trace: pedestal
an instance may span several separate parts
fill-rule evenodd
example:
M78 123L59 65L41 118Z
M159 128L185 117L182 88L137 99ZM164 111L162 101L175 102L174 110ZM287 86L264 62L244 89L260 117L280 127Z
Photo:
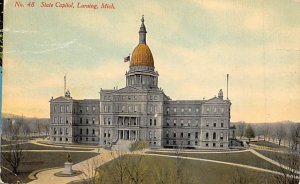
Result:
M62 174L69 174L69 175L73 174L72 165L74 164L71 162L65 162L64 166L65 164L64 172L63 170Z

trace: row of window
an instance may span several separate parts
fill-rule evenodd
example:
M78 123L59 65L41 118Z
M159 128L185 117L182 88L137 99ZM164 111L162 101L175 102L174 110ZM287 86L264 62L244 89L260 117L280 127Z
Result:
M190 113L194 112L198 113L199 112L199 108L185 107L186 108L181 107L183 108L177 107L173 107L172 109L174 113L180 112L183 113ZM205 113L211 112L216 113L224 113L225 111L226 110L222 107L208 107L204 108L202 112ZM166 109L166 113L169 114L170 114L170 107L167 107Z
M168 140L166 140L166 144L169 145L179 146L184 145L184 142L182 141L178 141L174 140L171 142ZM187 145L192 145L193 141L187 141ZM196 141L195 140L194 145L198 145L198 141Z
M88 135L89 133L89 129L85 129L85 134ZM83 129L81 128L79 132L80 135L84 134L83 133ZM95 129L92 129L91 133L92 131L92 135L95 135Z
M214 132L213 133L212 139L215 140L217 139L217 134L218 133ZM224 138L224 134L225 133L221 132L219 138L221 139L219 140L224 140L225 136ZM210 136L209 137L209 132L206 132L205 137L206 140L209 140Z
M225 113L225 109L222 107L207 106L205 106L202 111L202 113Z
M187 121L183 120L180 120L180 125L181 127L186 126L192 126L192 120L185 120ZM178 123L177 119L174 119L173 122L173 126L176 127L177 125L177 121ZM170 121L168 118L166 121L166 126L170 126ZM199 121L200 120L194 120L194 125L198 125Z
M199 133L197 132L195 132L195 139L198 139L199 135ZM166 137L169 138L170 136L170 135L169 131L166 131ZM173 137L176 138L178 133L175 131L173 133ZM189 132L187 133L185 134L187 134L187 138L191 138L191 133ZM180 138L183 138L184 136L184 132L181 132L180 134Z
M191 113L192 112L199 112L199 108L195 108L195 109L191 107L185 108L173 107L173 111L174 113L179 112L180 109L181 113L187 112ZM169 114L170 114L170 110L169 106L166 110L166 113Z
M65 123L66 124L72 123L70 119L70 122L68 118L63 119L65 118L62 117L54 117L52 123L55 124L59 124L57 123L61 124ZM91 121L90 123L90 121L87 117L85 120L85 124L90 124L88 123L95 124L96 124L96 118L92 118ZM79 118L79 123L82 124L83 124L83 118ZM76 124L76 120L74 118L73 123L74 124Z
M60 138L59 136L58 141L63 141L63 138L61 136ZM64 138L64 142L65 141L67 142L70 140L68 138ZM53 141L57 141L57 138L55 137L54 136ZM85 141L89 141L89 139L90 138L86 137ZM94 143L95 139L96 138L91 138L91 142L92 140ZM79 137L79 141L82 141L82 137Z
M66 113L72 112L71 106L67 105L53 105L53 112L55 113L59 112L60 113L68 112ZM96 106L84 106L86 107L81 106L79 107L79 111L80 113L87 112L96 112Z

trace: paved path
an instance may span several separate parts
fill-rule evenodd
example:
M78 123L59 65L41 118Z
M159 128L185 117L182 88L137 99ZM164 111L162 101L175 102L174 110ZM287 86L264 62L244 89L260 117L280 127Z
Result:
M291 170L293 172L298 174L298 176L300 172L298 171L296 171L282 164L267 157L263 155L252 149L250 149L250 152L263 159L275 165L285 169L287 170Z
M53 175L58 172L63 171L63 167L59 169L54 169L43 171L39 173L36 175L38 179L35 180L31 182L28 183L31 184L66 184L72 181L80 180L85 179L82 175L71 177L58 177ZM93 157L85 161L83 161L74 165L73 168L75 170L79 170L87 174L87 176L91 176L92 174L91 172L98 167L114 158L111 153L112 152L102 149L101 154L95 157Z
M190 153L202 154L210 153L217 154L232 153L236 153L247 152L250 150L246 150L232 151L231 150L225 151L217 151L205 150L189 151L181 150L177 152L176 150L149 150L149 152L165 153L181 153L179 154Z

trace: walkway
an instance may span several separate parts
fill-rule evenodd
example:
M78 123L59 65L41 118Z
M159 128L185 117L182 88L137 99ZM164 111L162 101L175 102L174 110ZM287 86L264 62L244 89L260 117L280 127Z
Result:
M83 172L87 174L86 175L91 177L93 174L92 172L98 167L107 162L108 162L114 158L111 153L112 152L102 149L101 154L95 157L93 157L85 161L83 161L74 165L73 168L74 170L78 170ZM36 176L38 179L28 183L31 184L66 184L72 181L80 180L85 179L82 175L71 177L58 177L53 175L58 172L63 171L63 167L58 169L54 169L43 171L39 173Z

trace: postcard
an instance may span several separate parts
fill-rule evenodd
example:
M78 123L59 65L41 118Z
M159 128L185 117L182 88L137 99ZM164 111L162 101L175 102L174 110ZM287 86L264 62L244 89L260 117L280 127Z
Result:
M254 183L299 183L300 102L300 0L279 1L191 0L168 1L126 0L4 0L4 6L2 92L1 179L4 183L57 184L78 183L139 184L166 183L171 184Z

